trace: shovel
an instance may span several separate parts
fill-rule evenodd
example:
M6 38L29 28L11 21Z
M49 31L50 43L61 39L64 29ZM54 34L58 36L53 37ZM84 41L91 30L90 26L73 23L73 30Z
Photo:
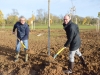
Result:
M67 47L65 47L61 48L54 56L54 60L57 56L58 54L59 56L59 52L60 53Z

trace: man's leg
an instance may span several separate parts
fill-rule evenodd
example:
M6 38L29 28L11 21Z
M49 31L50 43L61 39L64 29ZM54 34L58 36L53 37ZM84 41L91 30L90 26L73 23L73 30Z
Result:
M70 51L69 55L69 59L68 70L64 73L72 73L74 66L74 60L75 52L77 51Z
M24 40L23 42L26 48L24 49L25 51L25 62L28 61L28 40Z
M81 61L81 63L83 67L87 68L87 66L81 53L78 48L76 52L76 53L79 57Z
M20 48L21 45L19 41L17 39L16 51L16 57L15 62L18 61L19 56Z

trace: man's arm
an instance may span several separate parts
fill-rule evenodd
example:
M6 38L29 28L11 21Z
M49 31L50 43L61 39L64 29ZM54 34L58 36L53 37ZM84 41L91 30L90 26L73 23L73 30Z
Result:
M70 28L69 32L70 32L68 36L68 40L67 41L64 45L64 47L68 47L66 46L70 45L71 41L72 41L74 36L74 32L73 28Z
M13 27L13 34L15 34L15 29L17 28L16 25L16 23Z

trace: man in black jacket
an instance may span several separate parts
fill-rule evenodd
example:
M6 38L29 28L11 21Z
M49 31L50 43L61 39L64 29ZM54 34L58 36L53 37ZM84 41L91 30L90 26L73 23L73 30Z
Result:
M17 21L13 28L13 34L15 34L15 30L17 29L17 36L18 40L17 38L16 52L16 57L15 62L18 61L19 54L20 50L21 43L23 43L24 44L26 48L24 49L25 51L25 61L29 60L28 59L28 43L29 31L29 27L27 23L25 22L25 18L26 17L22 16L18 19L20 19L18 23Z
M71 21L70 15L66 15L64 16L64 23L63 23L63 26L66 33L67 37L68 40L66 41L66 43L64 44L64 47L68 47L69 46L70 53L69 53L69 65L68 65L68 70L66 71L67 73L72 73L72 71L74 66L74 56L75 56L75 54L79 56L80 60L81 60L83 67L86 67L86 65L81 53L79 50L81 44L80 36L79 36L79 28L78 28L78 25L75 24ZM69 45L70 45L70 46Z

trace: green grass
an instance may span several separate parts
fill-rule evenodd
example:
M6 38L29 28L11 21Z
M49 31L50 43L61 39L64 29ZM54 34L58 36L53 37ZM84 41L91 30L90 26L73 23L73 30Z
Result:
M79 29L95 29L97 27L95 26L91 26L83 25L79 25Z
M4 30L5 29L12 29L14 27L12 26L5 26ZM2 27L3 26L0 26L0 30Z
M50 25L50 28L53 29L62 29L63 27L64 26L57 24L59 25L55 24L57 25ZM48 27L48 25L46 25L40 26L42 25L38 25L37 24L36 29L47 29Z
M95 29L97 27L93 26L83 25L79 25L79 29ZM53 24L49 27L52 29L63 29L63 26L60 24ZM48 27L48 25L36 25L35 28L38 29L47 29ZM12 29L14 27L12 26L5 26L5 29ZM0 30L2 27L3 26L0 26ZM31 30L31 25L30 28Z

